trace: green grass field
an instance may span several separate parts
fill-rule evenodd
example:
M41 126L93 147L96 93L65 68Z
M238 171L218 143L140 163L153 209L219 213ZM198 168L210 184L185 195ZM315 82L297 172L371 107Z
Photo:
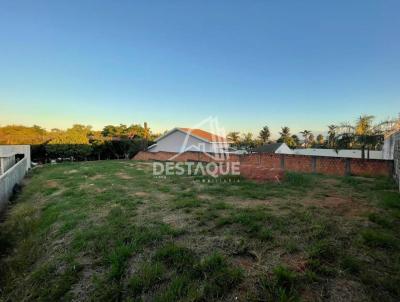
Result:
M0 226L0 300L15 301L215 301L400 301L400 198L391 180L354 177L339 178L319 175L288 174L282 184L260 184L247 181L233 182L203 183L197 178L187 177L153 178L151 163L128 161L104 161L61 164L35 168L28 176L21 194L17 196Z

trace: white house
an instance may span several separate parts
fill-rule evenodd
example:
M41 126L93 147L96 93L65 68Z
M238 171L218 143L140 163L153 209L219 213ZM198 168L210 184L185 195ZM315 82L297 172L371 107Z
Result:
M230 153L230 149L229 144L226 138L200 129L182 128L174 128L154 141L156 143L148 147L148 152L157 152L161 151L168 152L173 152L177 153L189 151L195 152L218 153Z

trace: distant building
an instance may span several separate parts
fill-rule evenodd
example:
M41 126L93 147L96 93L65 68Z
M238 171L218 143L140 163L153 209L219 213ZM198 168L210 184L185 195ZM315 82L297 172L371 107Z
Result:
M226 138L200 129L182 128L174 128L154 141L156 143L148 147L147 151L152 152L158 152L160 151L177 153L189 151L194 152L217 153L233 153Z
M333 149L311 148L306 148L302 149L294 149L292 154L300 155L319 156L333 157L350 158L362 158L362 150L358 149L343 149L337 150ZM383 159L383 152L381 151L369 150L365 150L365 159Z
M268 153L287 154L293 154L293 150L288 147L285 143L273 143L269 144L266 144L258 147L253 150L253 152L260 153Z
M271 144L267 144L256 148L252 152L261 153L289 154L299 155L312 156L340 157L343 158L362 158L362 151L358 149L353 149L343 150L345 149L337 150L333 149L313 148L307 148L291 149L284 143L275 143ZM369 150L365 150L365 158L370 159L384 159L382 151Z

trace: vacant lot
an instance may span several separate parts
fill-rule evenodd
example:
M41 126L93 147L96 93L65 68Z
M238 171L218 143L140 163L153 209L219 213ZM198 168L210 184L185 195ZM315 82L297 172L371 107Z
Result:
M317 175L289 174L282 184L259 184L246 181L234 182L202 183L200 178L180 177L153 179L150 163L127 161L106 161L55 165L38 168L31 172L21 193L16 199L0 227L0 300L18 301L27 300L54 301L58 300L129 301L298 301L369 301L398 301L400 297L400 198L389 179L341 178Z

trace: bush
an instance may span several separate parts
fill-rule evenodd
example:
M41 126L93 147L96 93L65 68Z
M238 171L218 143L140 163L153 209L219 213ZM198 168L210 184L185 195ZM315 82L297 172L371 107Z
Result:
M87 159L87 157L91 155L93 150L91 145L87 144L47 144L45 148L47 153L48 157L52 159L63 158L70 158L80 160Z

